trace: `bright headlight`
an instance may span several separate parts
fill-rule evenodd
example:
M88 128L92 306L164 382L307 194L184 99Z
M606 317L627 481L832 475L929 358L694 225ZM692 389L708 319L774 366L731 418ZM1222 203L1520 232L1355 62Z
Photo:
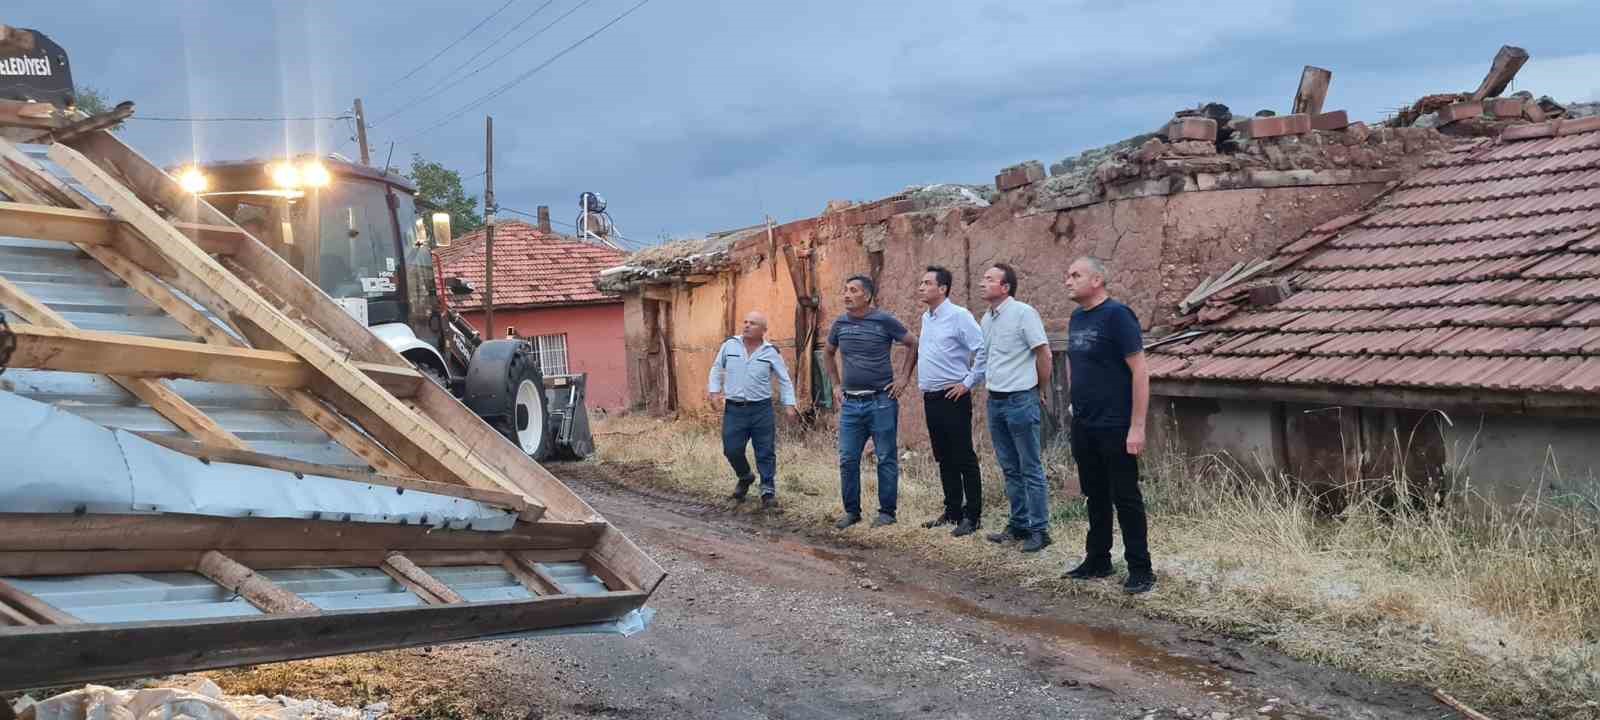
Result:
M189 167L180 171L178 179L181 187L186 191L192 194L199 194L205 192L209 186L209 178L196 167Z
M331 175L324 164L314 160L305 163L301 166L299 174L302 182L309 187L326 187L331 181Z
M269 169L273 183L280 188L289 189L298 188L302 182L301 171L289 162L273 164Z

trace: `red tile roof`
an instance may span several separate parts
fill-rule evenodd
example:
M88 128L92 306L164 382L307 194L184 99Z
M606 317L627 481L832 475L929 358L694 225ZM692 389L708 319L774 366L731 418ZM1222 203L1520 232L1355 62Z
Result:
M1151 347L1151 374L1159 379L1310 384L1335 386L1557 392L1600 391L1600 118L1515 127L1497 141L1467 148L1427 167L1360 213L1331 221L1279 249L1273 265L1298 291L1275 306L1243 308L1193 338Z
M513 221L497 223L495 239L494 295L496 308L547 305L562 305L621 302L620 296L597 290L596 279L600 271L622 264L624 254L619 251L544 232L529 224ZM444 278L459 277L474 286L474 292L466 296L452 296L448 302L457 310L481 308L485 274L484 231L480 230L453 241L452 246L436 250L435 257Z

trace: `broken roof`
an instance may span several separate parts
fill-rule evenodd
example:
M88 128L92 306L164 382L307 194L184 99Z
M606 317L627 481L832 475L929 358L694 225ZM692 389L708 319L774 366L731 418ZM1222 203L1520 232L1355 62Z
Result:
M532 225L516 220L496 223L494 293L496 307L553 306L614 302L620 302L620 297L597 289L596 277L602 270L618 265L624 256L621 251L543 231ZM482 308L485 270L484 261L485 230L481 229L456 240L450 247L439 250L435 256L445 277L460 277L474 287L472 294L452 298L450 304L459 311Z
M1508 129L1499 139L1461 148L1381 196L1363 213L1336 219L1281 247L1272 261L1297 292L1272 307L1247 307L1191 338L1151 347L1151 376L1168 381L1224 381L1296 385L1510 391L1525 393L1600 391L1600 117L1539 123Z

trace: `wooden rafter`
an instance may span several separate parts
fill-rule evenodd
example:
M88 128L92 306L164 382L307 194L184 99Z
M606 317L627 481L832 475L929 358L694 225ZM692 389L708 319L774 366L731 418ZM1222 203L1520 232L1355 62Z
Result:
M50 576L119 573L177 572L196 572L201 557L207 550L73 550L61 551L0 552L0 576ZM402 547L390 549L365 549L269 550L229 549L227 555L241 564L256 570L331 568L377 568L383 564L389 553L399 550L418 565L432 567L505 565L511 554L500 550L418 550ZM533 562L580 562L586 551L578 548L567 549L517 550L516 554ZM536 594L558 594L553 590L529 590Z
M51 146L50 157L74 175L140 232L147 248L163 258L192 283L210 288L224 305L210 308L212 312L249 320L250 327L241 327L248 335L254 328L260 335L250 338L255 345L277 345L303 358L318 376L317 393L357 420L411 466L423 474L472 486L520 491L515 484L471 456L469 450L430 419L415 412L361 372L355 371L328 345L274 307L170 225L151 208L92 161L60 144ZM545 507L530 498L530 507L523 515L536 520Z
M197 564L196 571L221 586L235 593L265 613L319 613L317 607L294 593L281 587L218 551L204 551Z
M79 619L69 613L56 608L0 579L0 601L27 616L37 624L69 625L79 623Z
M429 604L455 604L464 603L465 599L447 585L430 575L400 552L396 551L387 554L380 569L417 595Z

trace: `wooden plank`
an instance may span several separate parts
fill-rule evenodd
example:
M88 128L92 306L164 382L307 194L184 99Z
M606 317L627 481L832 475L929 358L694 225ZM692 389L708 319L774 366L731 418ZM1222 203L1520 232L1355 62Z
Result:
M315 615L272 615L172 622L0 628L0 645L8 650L0 659L0 691L171 674L227 667L469 640L490 635L616 620L645 602L644 593L621 592L592 596L560 596L496 603L474 603L406 608L322 613Z
M207 445L248 450L249 446L171 389L157 380L112 374L110 379L140 399L176 426ZM68 331L76 330L75 326L59 314L4 278L0 276L0 306L10 310L29 323L42 327Z
M541 567L538 562L529 560L520 556L520 553L511 553L539 582L541 586L550 588L554 594L563 595L569 595L574 594L560 582Z
M430 575L400 552L394 551L386 556L382 569L393 577L412 588L415 593L419 587L423 592L417 592L425 600L429 600L431 604L462 604L466 600L446 584Z
M410 466L424 475L478 487L521 491L514 483L472 457L469 451L430 419L417 414L356 368L351 367L340 354L264 300L239 279L191 243L156 212L90 160L63 145L53 145L50 158L67 169L143 234L150 248L196 282L215 291L227 305L210 309L214 312L237 315L250 321L266 336L303 358L320 375L319 394L359 421ZM543 509L543 505L532 499L524 515L535 519ZM351 411L362 410L362 418ZM337 387L339 394L327 391Z
M428 416L459 438L474 454L543 505L555 520L590 523L604 522L594 510L554 476L466 408L445 389L430 382L420 386L413 402ZM237 275L276 292L276 305L293 309L305 323L344 344L352 359L393 365L406 362L359 321L330 301L324 292L263 244L251 237L235 249L226 266ZM183 190L176 181L109 133L98 132L73 140L73 144L122 180L142 198L168 208L179 208L188 218L211 225L238 227L227 216ZM201 297L195 298L210 308L218 305ZM379 435L378 440L394 450L395 446ZM194 297L189 288L179 288Z
M438 529L428 526L272 518L232 518L185 515L98 515L0 513L0 527L7 528L2 547L7 551L133 550L217 550L231 553L238 550L558 550L593 547L600 526L556 522L520 523L509 530L494 532Z
M1322 112L1332 76L1331 71L1308 65L1304 67L1293 106L1292 112L1296 114L1317 114Z
M532 571L531 565L526 565L513 554L506 554L501 564L503 568L519 581L529 593L535 596L544 596L561 594L554 585L548 583Z
M177 452L208 461L254 466L304 475L328 477L379 486L468 499L518 512L526 508L526 498L517 494L425 480L420 478L392 476L346 467L306 462L252 451L211 447L195 442L156 433L134 432L138 436Z
M19 202L0 202L0 235L37 240L94 245L109 245L114 242L118 224L99 212L54 207L23 201ZM20 200L20 188L0 187L0 191Z
M38 625L38 622L24 613L4 602L0 602L0 626L27 626Z
M69 625L79 623L79 619L68 613L50 605L0 579L0 601L22 612L41 625Z
M63 120L54 116L54 107L48 103L38 103L7 100L0 100L0 126L10 126L43 129L53 129L64 124Z
M589 557L605 565L630 587L652 594L667 575L666 571L657 563L643 552L617 528L608 525L592 548Z
M1478 88L1471 96L1471 101L1479 101L1491 97L1496 97L1502 94L1529 58L1528 51L1519 47L1505 45L1498 51L1488 72Z
M591 554L584 559L585 565L595 577L599 578L608 590L637 590L637 587L630 587L629 583L609 567L601 557Z
M12 329L18 345L9 363L10 367L102 374L139 378L178 378L246 385L291 388L310 387L322 378L314 365L288 353L247 348L226 348L213 345L122 334L19 324ZM362 362L358 367L376 381L406 397L425 379L412 368L383 366Z
M194 571L204 550L90 551L0 552L0 576L49 576L120 573ZM241 564L259 571L285 569L330 568L376 568L382 565L390 549L353 550L324 549L320 550L230 550L227 555ZM503 565L509 555L501 550L408 550L406 555L421 566L482 566ZM557 550L519 550L520 555L545 563L579 561L587 554L584 548Z
M334 440L365 462L377 473L389 478L421 478L401 461L339 414L310 393L302 390L273 389L274 393L310 422L320 428ZM477 493L489 493L496 492L447 483L432 483ZM525 498L509 493L504 493L504 497L515 497L519 511L527 506Z
M213 550L204 552L199 559L195 570L214 582L235 593L263 612L271 614L294 613L319 613L318 608L294 593L279 586L219 552Z

